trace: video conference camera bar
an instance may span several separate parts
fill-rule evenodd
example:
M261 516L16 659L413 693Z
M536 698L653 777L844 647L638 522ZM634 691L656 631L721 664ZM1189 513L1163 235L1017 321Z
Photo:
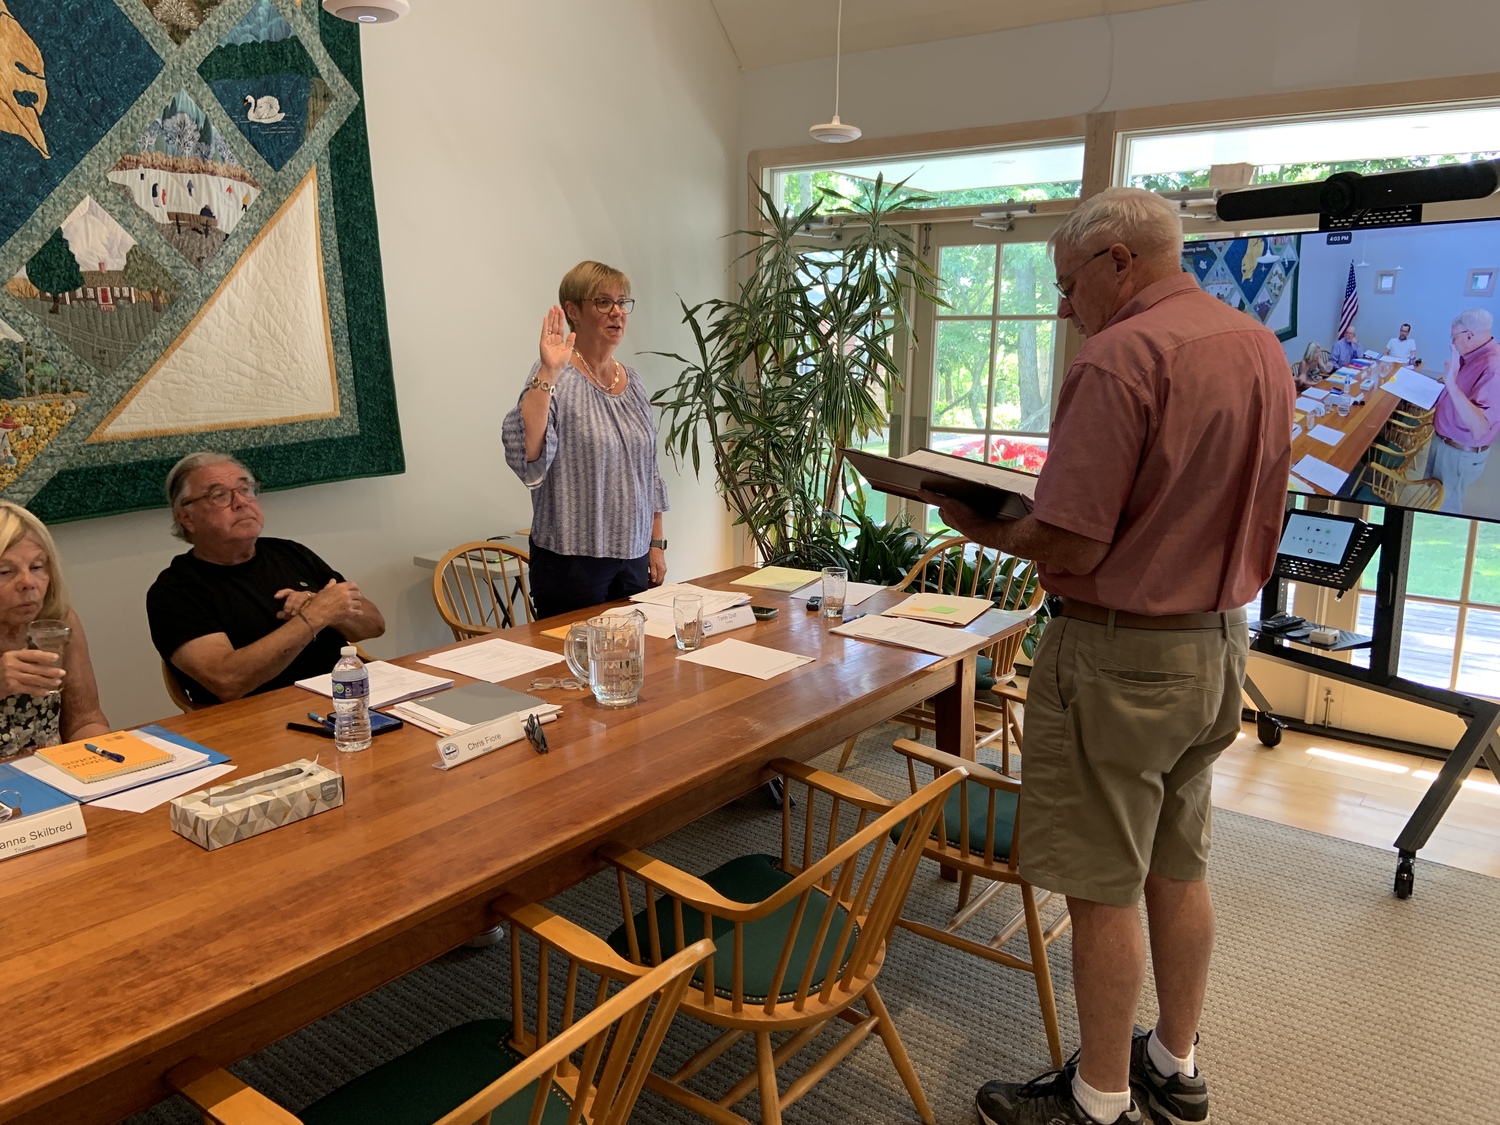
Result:
M1500 189L1500 159L1370 175L1341 171L1320 182L1279 185L1225 192L1215 202L1218 220L1234 223L1296 215L1319 214L1321 230L1338 230L1421 222L1421 205L1488 197Z

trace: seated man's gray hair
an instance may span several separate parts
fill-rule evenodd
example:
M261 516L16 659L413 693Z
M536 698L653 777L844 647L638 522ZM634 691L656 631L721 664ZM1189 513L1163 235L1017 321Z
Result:
M183 457L170 470L166 479L166 494L172 511L172 534L179 539L190 542L177 516L178 505L186 499L188 477L197 469L219 464L231 464L240 468L251 480L255 479L253 472L240 461L231 455L209 451L198 451Z
M1137 188L1115 187L1104 190L1084 201L1060 225L1049 240L1048 247L1055 252L1060 248L1091 254L1118 243L1123 244L1141 258L1180 256L1184 241L1178 209L1171 202L1152 192Z
M1492 334L1493 324L1493 316L1489 311L1479 308L1471 308L1463 311L1452 321L1452 328L1470 332L1479 337L1484 337Z

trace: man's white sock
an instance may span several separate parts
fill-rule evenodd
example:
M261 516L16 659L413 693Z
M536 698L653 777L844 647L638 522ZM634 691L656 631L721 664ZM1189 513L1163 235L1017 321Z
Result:
M1076 1070L1072 1079L1072 1091L1074 1099L1082 1110L1101 1125L1111 1125L1123 1114L1129 1110L1132 1099L1129 1089L1118 1093L1098 1091L1085 1082Z
M1180 1058L1172 1054L1159 1039L1157 1031L1153 1029L1147 1043L1147 1052L1152 1064L1160 1074L1167 1078L1181 1073L1191 1078L1195 1073L1195 1046L1190 1046L1186 1058Z

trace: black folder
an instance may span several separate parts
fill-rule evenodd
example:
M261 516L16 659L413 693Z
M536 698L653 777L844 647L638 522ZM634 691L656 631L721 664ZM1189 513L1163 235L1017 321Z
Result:
M841 452L851 465L878 491L913 499L921 499L918 493L924 491L961 501L982 515L999 519L1018 519L1030 513L1038 476L926 449L910 456L916 460L892 458L845 447Z

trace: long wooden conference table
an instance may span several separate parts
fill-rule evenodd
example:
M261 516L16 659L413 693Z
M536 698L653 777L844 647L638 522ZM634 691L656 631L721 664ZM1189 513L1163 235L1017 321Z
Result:
M734 633L739 638L816 658L814 663L766 681L677 661L673 641L647 638L646 680L639 704L611 712L577 691L539 692L565 710L546 730L552 752L541 757L523 740L449 771L438 771L434 736L412 727L379 737L367 753L338 756L347 791L344 806L209 853L170 831L165 805L143 815L88 808L86 837L3 862L0 879L0 1121L75 1125L114 1122L169 1095L161 1076L189 1055L230 1064L444 953L493 923L488 904L504 891L542 899L597 871L596 849L608 840L647 845L762 783L768 762L782 755L804 760L928 697L936 699L939 746L972 759L975 649L948 658L831 635L827 622L784 594L755 591L754 602L781 607L777 618ZM166 720L163 725L231 756L241 777L303 757L335 758L331 742L283 728L317 702L302 689L289 688ZM560 651L561 642L539 633L577 615L506 631L510 639ZM860 608L876 612L902 599L895 591L878 593ZM697 581L724 588L747 567ZM525 691L529 676L509 682Z

